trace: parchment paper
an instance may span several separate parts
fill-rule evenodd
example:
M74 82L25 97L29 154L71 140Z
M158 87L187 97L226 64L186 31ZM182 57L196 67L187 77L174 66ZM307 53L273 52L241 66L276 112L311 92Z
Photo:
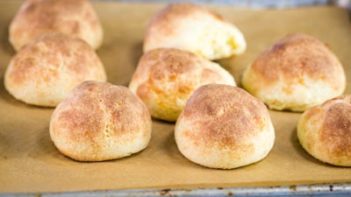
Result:
M253 186L266 186L300 184L351 182L351 169L331 166L322 163L309 156L299 145L296 136L296 123L300 113L279 112L273 111L271 113L276 131L276 141L273 149L267 158L259 163L233 170L218 170L201 167L185 159L176 148L173 133L174 125L159 121L154 121L152 139L148 148L139 154L123 159L96 163L92 162L88 163L77 162L65 157L56 150L49 138L48 124L52 109L29 106L17 101L5 91L3 83L3 74L10 58L15 53L8 42L7 30L9 22L14 15L19 5L19 1L0 1L0 126L0 192L49 192L141 188L189 188L212 187ZM325 7L284 10L261 10L241 9L228 6L224 7L212 7L230 21L234 22L243 32L248 42L248 51L240 57L225 60L220 62L235 76L238 82L243 69L253 60L258 53L286 34L296 32L305 32L317 37L327 43L340 59L346 69L348 81L347 92L350 92L351 65L351 28L346 11L337 8ZM106 66L109 81L115 84L127 85L139 59L141 52L143 34L148 18L163 5L124 4L108 2L94 4L102 21L105 32L104 46L97 52Z

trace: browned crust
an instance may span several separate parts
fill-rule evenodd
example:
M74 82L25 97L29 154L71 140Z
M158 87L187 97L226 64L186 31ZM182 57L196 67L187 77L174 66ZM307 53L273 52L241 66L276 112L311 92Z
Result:
M139 62L138 67L133 77L132 81L139 79L143 79L145 75L147 75L146 80L137 88L137 95L144 100L148 98L151 88L156 94L168 96L169 92L163 89L161 82L170 82L175 86L173 90L179 93L179 97L186 96L191 93L196 85L194 81L197 81L190 77L201 77L201 80L210 81L216 81L221 78L215 71L208 69L203 69L201 76L191 75L198 69L202 69L202 65L208 63L207 61L189 52L176 49L161 49L152 50L144 54L144 55ZM180 79L182 75L187 77Z
M99 102L92 102L93 99L96 99L90 93L97 91L95 87L87 87L91 84L83 84L73 92L73 96L63 102L56 108L55 112L55 118L52 122L52 126L51 134L60 140L65 140L68 138L70 139L67 140L79 143L83 140L89 140L90 144L95 146L96 149L100 149L100 145L95 141L95 137L101 135L99 133L104 126L104 122L102 121L104 117L104 111L100 107ZM83 88L88 88L84 91ZM66 131L68 132L61 132Z
M53 82L60 77L62 67L65 67L67 72L71 72L71 76L74 76L74 81L84 81L87 76L92 76L92 71L101 71L94 74L103 81L106 78L101 61L93 50L88 44L81 40L76 38L72 38L62 34L54 33L45 35L21 49L11 61L8 76L8 80L11 81L11 86L21 86L32 80L41 81L41 83L46 83ZM71 83L68 80L67 83Z
M344 71L337 57L328 49L326 45L317 39L311 36L303 34L292 34L285 37L279 41L270 48L263 52L252 64L252 68L260 78L260 83L264 83L268 84L273 83L281 78L289 82L304 83L304 76L308 76L312 79L318 80L322 80L330 84L336 88L340 88L339 85L345 83L339 80L343 79L340 75Z
M54 32L58 32L84 39L85 31L96 32L101 31L101 24L92 6L88 0L26 0L23 4L10 25L10 39L12 43L17 50L23 45L47 33ZM91 41L85 40L90 43ZM97 45L92 47L98 47Z
M185 131L185 134L192 142L210 145L214 143L221 148L241 146L243 141L255 135L263 130L267 127L267 120L269 120L268 110L263 103L243 90L232 86L211 84L203 86L196 90L190 98L182 114L182 119L190 121L196 129L196 132L192 131ZM245 147L248 151L251 147Z
M320 136L319 138L322 144L324 144L325 149L328 153L330 155L335 158L347 158L351 159L351 94L346 96L340 97L330 100L323 104L321 108L323 108L325 113L320 132Z
M110 138L118 138L122 136L127 136L130 141L135 140L141 131L148 131L149 127L151 130L151 121L149 112L145 105L138 99L126 88L122 86L116 86L108 83L88 81L83 83L72 91L69 97L62 102L55 110L52 117L50 128L51 136L54 137L54 141L65 140L67 144L74 143L89 143L91 147L94 147L94 153L97 155L101 154L101 147L109 145L101 141L101 136L106 135ZM68 156L80 157L81 156L66 150ZM64 151L66 147L59 147L60 150ZM145 139L149 132L144 132Z

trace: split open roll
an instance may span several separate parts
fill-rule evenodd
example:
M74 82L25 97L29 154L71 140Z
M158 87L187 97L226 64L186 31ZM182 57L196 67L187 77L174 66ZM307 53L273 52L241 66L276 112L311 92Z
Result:
M192 52L205 58L213 60L214 59L220 59L242 54L246 48L246 42L244 37L240 30L233 24L223 19L223 17L218 14L208 10L202 6L184 3L177 3L175 4L170 4L156 14L151 20L147 28L144 40L144 52L145 52L158 48L176 48Z

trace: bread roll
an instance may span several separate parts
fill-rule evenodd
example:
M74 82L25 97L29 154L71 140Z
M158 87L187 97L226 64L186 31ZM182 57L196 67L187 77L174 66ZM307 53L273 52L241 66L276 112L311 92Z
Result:
M93 49L86 43L82 40L55 33L56 34L48 34L29 44L22 48L18 52L12 59L5 73L5 87L15 98L29 104L44 106L55 106L66 97L67 94L75 87L84 81L89 80L106 81L106 76L103 65Z
M108 83L88 81L83 83L73 90L65 100L59 104L53 113L50 123L50 137L60 152L73 159L81 161L100 161L121 158L143 150L149 143L151 135L151 118L147 108L144 104L125 87L112 85Z
M25 0L10 25L9 32L9 38L11 43L16 50L18 50L23 46L41 36L47 33L57 32L66 34L67 35L80 38L85 41L95 49L101 45L103 38L103 31L99 20L92 6L88 0Z
M245 88L251 93L266 103L270 108L280 110L304 111L305 109L323 102L331 98L341 95L344 91L346 82L343 67L335 55L329 50L327 46L317 39L311 36L302 34L293 34L286 37L279 41L270 48L266 50L248 67L244 73L242 83Z
M183 4L173 4L169 5L154 16L148 26L144 41L144 52L158 48L177 48L189 51L202 56L208 59L219 59L241 54L246 50L246 43L243 34L232 24L224 20L220 15L211 12L203 7L190 4L181 3Z
M175 121L182 110L187 100L195 89L203 85L213 83L218 83L222 84L235 85L234 78L225 70L218 65L194 54L176 49L155 49L144 54L140 60L137 68L133 76L129 86L132 92L134 92L148 107L153 117L169 121Z
M209 84L201 87L194 92L188 101L183 111L177 121L175 129L175 138L178 148L183 155L191 161L204 166L212 168L231 169L250 164L265 158L272 148L275 138L274 129L266 106L260 101L241 89L233 86L214 84Z
M298 138L303 148L310 154L321 161L334 165L341 166L351 166L351 94L346 96L340 97L333 99L327 101L321 105L319 105L307 110L301 117L299 121L297 130Z

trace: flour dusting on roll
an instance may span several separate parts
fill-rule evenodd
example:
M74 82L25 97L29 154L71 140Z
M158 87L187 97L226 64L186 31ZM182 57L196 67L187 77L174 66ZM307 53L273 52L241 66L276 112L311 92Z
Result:
M82 39L95 49L99 47L102 43L103 37L103 30L97 15L89 0L27 0L24 1L10 25L9 32L9 38L11 43L16 50L18 50L25 45L43 35L49 33L61 33Z
M298 138L303 148L314 157L321 161L334 165L351 167L351 95L347 95L329 100L322 104L314 107L304 112L299 121L297 130Z
M125 157L143 150L148 144L151 137L151 118L147 108L140 99L139 99L127 88L122 86L118 86L103 82L86 81L73 90L65 100L58 105L52 115L50 123L50 136L55 145L61 153L73 159L81 161L100 161L120 158Z
M265 158L272 148L274 143L275 137L274 129L266 106L259 100L240 88L226 85L214 84L210 84L201 87L195 91L189 99L183 111L177 121L175 129L175 138L178 148L183 155L191 161L204 166L212 168L230 169L251 164Z
M327 46L316 38L303 34L293 34L285 37L259 55L253 63L248 67L244 73L242 81L243 86L251 93L266 103L272 109L282 110L303 111L312 106L320 104L329 99L333 98L342 94L345 88L346 83L345 74L342 66L337 57L331 52Z
M106 81L106 74L102 63L93 49L85 42L77 38L73 38L60 33L54 33L45 35L23 47L18 52L11 60L9 65L5 73L5 86L9 93L17 99L29 104L44 106L55 106L65 98L71 90L84 81L89 80L102 81Z

